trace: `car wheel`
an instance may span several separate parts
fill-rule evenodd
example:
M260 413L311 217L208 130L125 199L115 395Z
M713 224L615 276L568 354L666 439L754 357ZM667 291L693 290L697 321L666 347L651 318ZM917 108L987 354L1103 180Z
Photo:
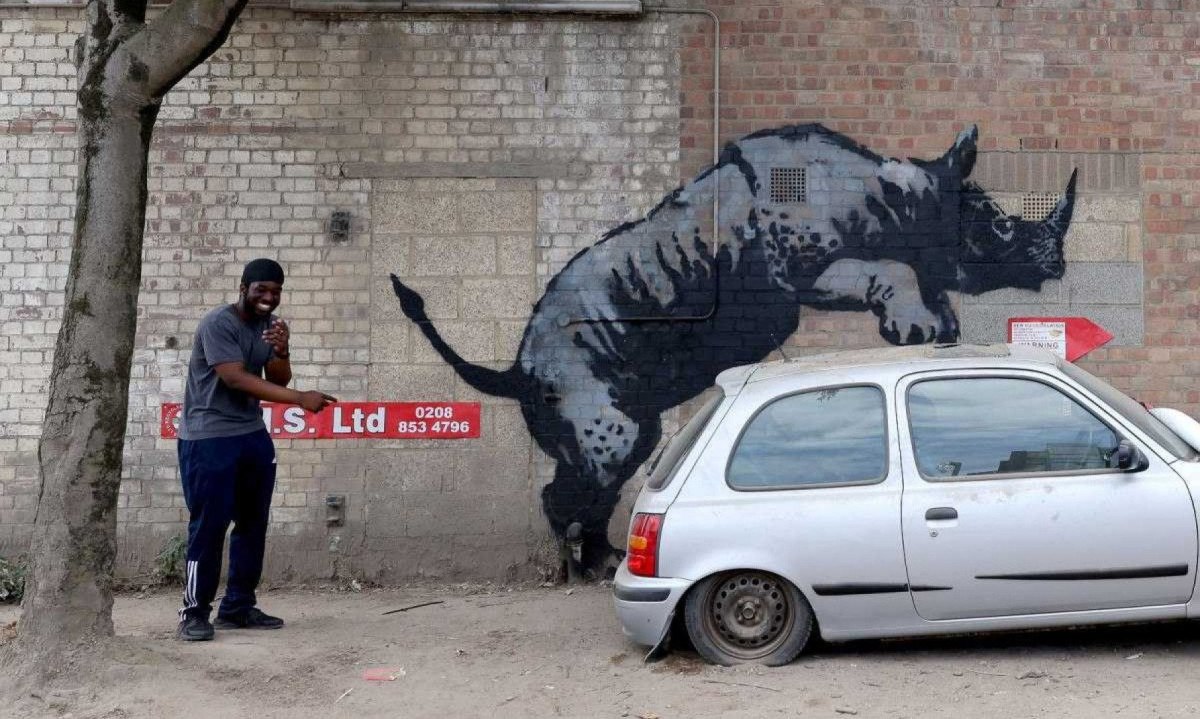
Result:
M739 570L711 576L702 581L688 594L685 605L685 622L689 637L699 653L710 662L723 665L754 663L776 666L790 662L803 650L812 633L814 619L811 607L796 587L773 574L750 570Z

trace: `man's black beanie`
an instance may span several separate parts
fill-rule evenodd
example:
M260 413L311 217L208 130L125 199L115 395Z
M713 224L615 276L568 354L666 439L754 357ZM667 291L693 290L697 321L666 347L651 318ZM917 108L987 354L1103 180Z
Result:
M284 283L284 270L276 261L266 258L260 258L251 261L245 265L241 279L242 284L248 286L254 282L265 281L275 282L280 284Z

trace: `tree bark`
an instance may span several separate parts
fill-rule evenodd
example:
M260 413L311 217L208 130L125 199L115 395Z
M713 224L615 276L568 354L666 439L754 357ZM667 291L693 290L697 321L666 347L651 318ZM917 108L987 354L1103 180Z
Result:
M135 334L147 189L147 164L152 132L164 93L222 44L246 0L177 0L152 23L145 23L146 0L89 0L86 31L75 47L78 70L78 151L77 206L62 322L57 339L39 457L41 483L31 548L32 564L18 631L19 647L33 658L54 661L55 649L112 635L112 586L116 546L116 515L127 414L129 377Z

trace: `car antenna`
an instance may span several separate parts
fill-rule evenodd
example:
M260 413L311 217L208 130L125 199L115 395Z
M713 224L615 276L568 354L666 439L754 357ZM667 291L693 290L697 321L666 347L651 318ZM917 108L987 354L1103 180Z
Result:
M769 335L775 344L780 354L786 362L791 360L785 353L781 344L777 339L773 333L769 333Z

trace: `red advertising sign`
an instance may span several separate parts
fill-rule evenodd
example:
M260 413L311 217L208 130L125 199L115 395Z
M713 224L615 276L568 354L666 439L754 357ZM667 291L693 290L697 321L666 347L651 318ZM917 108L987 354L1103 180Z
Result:
M460 439L480 437L481 404L469 402L339 402L318 413L311 413L298 406L263 402L261 406L265 425L272 436L280 438L313 439ZM182 404L165 402L161 408L161 438L176 439Z
M1051 350L1068 361L1072 362L1113 339L1111 334L1087 318L1081 317L1021 317L1008 319L1008 342L1015 344L1040 347Z

